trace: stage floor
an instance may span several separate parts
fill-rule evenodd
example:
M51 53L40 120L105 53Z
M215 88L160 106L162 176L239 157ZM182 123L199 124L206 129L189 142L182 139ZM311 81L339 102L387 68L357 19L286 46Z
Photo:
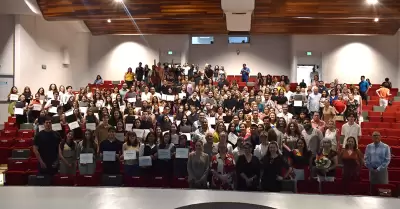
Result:
M400 199L394 198L367 197L347 196L317 195L309 195L277 193L259 193L224 191L198 190L160 189L124 188L86 187L33 187L26 186L22 187L0 187L0 209L121 209L125 208L146 209L172 209L194 204L214 202L248 203L260 205L278 209L376 209L400 209ZM208 206L207 208L226 208L224 207L212 207ZM231 207L227 209L240 208L244 207Z

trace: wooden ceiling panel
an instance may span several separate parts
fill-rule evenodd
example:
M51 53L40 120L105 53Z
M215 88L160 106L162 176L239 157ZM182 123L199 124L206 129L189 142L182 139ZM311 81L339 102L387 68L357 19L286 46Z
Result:
M190 0L186 1L172 0L123 0L125 4L117 3L113 0L37 0L45 19L52 21L61 20L83 20L94 35L115 34L227 34L225 17L221 8L221 0ZM378 5L368 5L365 0L337 0L333 1L321 0L256 0L252 21L251 34L395 34L399 28L400 10L400 0L380 0ZM381 20L377 23L372 20L377 16ZM106 19L111 19L113 23L107 23ZM133 22L134 18L137 28Z

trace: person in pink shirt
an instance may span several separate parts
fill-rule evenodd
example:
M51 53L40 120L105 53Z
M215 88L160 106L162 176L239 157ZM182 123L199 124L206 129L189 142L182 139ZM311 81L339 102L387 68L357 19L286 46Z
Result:
M324 121L319 119L321 118L320 117L319 112L314 112L313 117L312 121L311 119L311 124L314 129L319 129L323 134L325 131L325 125L326 125Z

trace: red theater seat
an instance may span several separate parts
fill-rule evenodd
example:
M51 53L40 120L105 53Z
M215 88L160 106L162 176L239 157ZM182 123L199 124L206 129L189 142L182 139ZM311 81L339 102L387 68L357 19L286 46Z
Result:
M16 131L18 128L17 123L15 123L5 122L4 125L4 130L6 134L8 130L9 131L13 131L13 133L14 135L11 136L16 136Z
M382 121L384 122L395 123L396 121L396 117L395 113L387 112L383 112L382 117ZM389 126L386 127L388 128L390 127L390 123Z
M390 183L395 182L400 182L400 170L396 169L389 169L388 171L389 181Z
M125 176L124 179L124 185L127 187L146 187L147 185L145 178L136 176Z
M6 127L2 135L2 136L7 137L16 137L17 133L17 132L16 128L15 130L6 129Z
M10 116L8 116L8 121L6 122L12 123L16 123L16 117Z
M24 172L28 170L28 166L29 160L27 159L8 159L8 171L22 171Z
M347 186L347 193L351 195L370 195L370 183L360 182L352 182L354 183L349 183Z
M297 193L309 193L318 194L319 192L319 182L316 181L300 180L298 181L297 182Z
M16 139L15 142L14 147L17 148L29 148L33 145L33 141L32 138L23 138L21 139Z
M387 129L386 132L386 136L397 137L399 137L400 135L400 129Z
M21 130L19 131L18 132L18 137L23 138L33 138L34 136L34 130Z
M11 149L12 148L6 147L0 147L0 164L7 164L8 162L9 157L10 157L12 152Z
M58 186L74 186L75 184L75 176L62 175L58 174L53 177L53 185Z
M337 181L333 182L322 182L321 185L321 194L338 194L336 195L344 194L344 190L343 183L340 181Z
M13 146L15 142L14 139L15 138L9 137L0 137L0 147L4 147L8 148Z
M27 185L28 181L28 176L26 172L22 171L6 171L5 174L5 185Z
M151 181L150 187L161 188L165 188L170 186L169 183L168 179L165 177L161 177L161 176L159 177L153 177Z
M93 175L78 175L77 178L76 185L79 186L98 186L100 184L100 180L99 175L95 174Z
M28 167L29 171L36 172L38 171L39 165L38 160L36 159L31 159L33 158L29 159L29 163Z
M188 179L186 178L180 178L174 177L172 181L171 187L174 188L189 188Z

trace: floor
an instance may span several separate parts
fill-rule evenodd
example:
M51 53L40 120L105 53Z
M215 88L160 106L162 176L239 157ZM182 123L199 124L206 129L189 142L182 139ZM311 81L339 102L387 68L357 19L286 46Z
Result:
M189 205L213 202L242 203L249 203L259 205L250 207L242 207L230 206L229 209L262 208L291 209L345 209L349 208L354 209L399 209L400 199L394 198L366 197L344 196L287 194L269 193L255 193L223 191L197 190L161 189L123 188L85 187L25 187L0 187L0 208L9 209L51 209L55 208L60 209L121 209L125 208L148 209L201 208L192 206L184 207ZM220 205L215 206L208 206L202 208L228 208Z

